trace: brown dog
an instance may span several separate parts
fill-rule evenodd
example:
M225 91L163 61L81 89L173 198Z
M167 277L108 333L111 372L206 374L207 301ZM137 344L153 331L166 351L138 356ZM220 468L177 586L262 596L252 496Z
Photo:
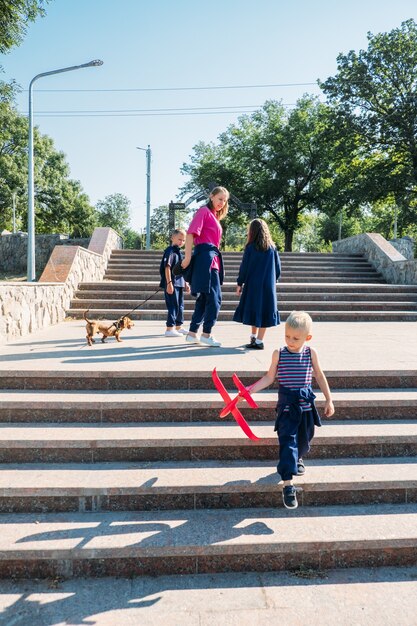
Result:
M102 334L101 341L104 343L107 337L111 337L114 336L118 342L121 342L120 333L125 329L131 329L134 325L133 321L127 316L123 316L116 322L110 325L105 325L96 320L90 321L86 316L89 310L85 311L83 316L87 323L86 328L87 336L86 334L87 343L91 346L94 342L93 336L98 333Z

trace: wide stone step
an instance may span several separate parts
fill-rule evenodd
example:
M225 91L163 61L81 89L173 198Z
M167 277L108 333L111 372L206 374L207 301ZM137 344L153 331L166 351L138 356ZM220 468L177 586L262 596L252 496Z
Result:
M380 275L375 272L364 271L362 272L345 272L327 271L321 270L316 272L299 271L294 270L283 272L280 277L280 282L293 282L297 280L308 282L367 282L385 282ZM119 270L111 269L107 269L104 278L111 280L115 278L121 280L141 280L145 281L157 280L158 274L151 272L140 271L132 269ZM237 272L235 273L230 273L227 277L229 281L236 281L237 277Z
M311 259L319 259L326 258L331 260L334 259L344 259L348 260L355 259L363 259L363 255L355 254L332 253L310 252L279 252L280 257L288 259L302 258ZM129 258L133 258L137 257L146 259L153 258L161 260L162 250L136 250L116 249L112 251L111 256L114 257L125 256ZM243 251L232 252L227 251L221 253L225 259L241 258L243 254Z
M417 312L403 311L378 311L366 310L359 312L351 309L346 311L332 311L326 312L318 310L309 310L310 315L313 317L314 321L417 321ZM90 319L95 318L104 319L112 321L128 313L132 320L153 320L166 321L166 309L147 310L143 307L134 312L130 312L124 305L124 303L120 303L120 308L107 309L103 308L90 309L89 314ZM82 309L72 308L67 310L66 315L76 319L82 319L86 308L84 305ZM232 321L234 311L228 311L222 310L219 315L219 321ZM292 308L288 310L280 310L281 321L285 321L291 312ZM192 315L192 310L186 310L184 316L185 321L190 322Z
M0 411L4 402L10 402L16 399L20 402L43 402L54 401L58 403L69 397L72 402L77 400L76 393L89 390L106 391L119 391L128 390L135 393L145 393L139 400L148 401L147 390L176 392L193 391L201 395L201 402L206 404L210 400L210 405L219 400L214 389L211 371L197 370L154 371L148 369L144 371L123 371L118 370L90 371L66 370L16 370L0 371L0 390L25 390L25 393L8 395L7 391L0 391ZM339 408L367 400L366 406L382 407L386 405L393 407L417 404L417 371L411 370L392 371L388 370L338 371L326 370L326 377ZM249 385L262 375L263 369L255 371L241 368L238 376L245 385ZM276 394L277 382L271 388L256 395L257 402L268 409L271 395ZM235 390L231 371L219 371L219 376L233 397ZM37 390L73 391L72 395L65 393L60 399L52 394L46 394L42 397L35 393L28 395ZM164 394L168 403L190 401L190 396ZM123 403L131 401L131 393L114 395L115 401ZM96 395L96 402L109 401L110 394L105 393ZM93 394L86 394L81 400L87 401ZM322 399L318 391L318 403ZM208 392L215 395L206 397ZM317 387L313 377L313 386Z
M36 463L79 462L90 463L112 461L154 461L237 460L247 459L258 460L273 460L277 458L277 440L272 424L255 424L254 431L259 438L256 442L249 440L237 425L229 422L203 424L134 424L118 425L96 424L45 424L29 425L9 424L1 426L0 463L32 462ZM328 422L324 428L317 429L312 449L309 458L339 458L417 456L417 421L398 420L394 421Z
M286 301L299 302L300 300L313 306L317 302L347 302L351 303L355 302L373 302L394 303L399 304L403 302L409 304L417 305L417 293L402 294L380 293L303 293L284 292L281 288L277 293L280 303ZM126 301L137 302L152 296L150 301L164 302L164 294L162 290L155 294L153 291L141 291L135 292L131 290L106 290L94 289L88 290L80 289L76 291L74 301L91 299L95 300L122 299ZM222 308L230 300L235 296L232 291L223 292Z
M126 423L133 422L204 422L216 420L224 404L218 393L212 390L176 391L171 390L123 391L51 391L44 388L41 396L37 391L12 390L0 392L0 423L21 422L27 423L48 422ZM335 418L348 420L357 419L410 419L417 418L417 389L338 390L334 388L332 395L336 410ZM243 405L241 411L249 422L270 421L274 413L277 400L277 390L270 390L254 396L259 406L259 409L248 409ZM324 405L324 397L318 390L316 404L320 411ZM229 378L221 377L228 388L234 388ZM75 379L61 379L61 390L66 380L72 385L76 384ZM234 420L230 415L223 423L220 419L218 425Z
M290 269L303 269L308 271L313 270L320 270L355 271L376 271L372 264L366 261L340 262L317 261L302 260L298 261L286 261L282 265L282 271L286 271ZM110 259L107 266L108 269L134 269L152 271L159 275L160 267L160 262L156 261L147 261L119 260ZM223 265L226 271L239 271L240 265L239 261L234 262L226 261Z
M140 578L85 578L65 580L16 580L2 581L2 594L0 607L9 626L36 625L33 618L35 597L36 603L37 626L55 625L64 613L68 624L75 624L82 619L94 621L96 626L123 625L153 626L163 624L171 626L186 626L205 625L228 626L240 624L266 624L265 620L274 621L278 616L284 624L294 623L293 611L296 606L298 624L311 624L312 616L319 615L321 625L351 626L353 614L359 626L364 614L368 624L407 626L414 623L417 567L373 567L326 570L299 568L295 567L291 572L248 572L243 575L237 572L210 574L170 576L148 576ZM285 606L282 607L283 590L285 594Z
M235 508L282 506L282 498L278 475L274 463L255 461L228 461L221 463L217 461L200 462L118 463L35 465L0 465L0 513L22 512L99 511ZM417 501L417 465L414 457L394 459L344 459L306 460L306 475L295 478L300 506L315 506L349 504L376 504L381 503L404 504Z
M383 294L387 293L394 294L417 294L417 285L397 285L382 283L378 284L372 283L363 284L359 283L333 284L324 282L318 283L305 283L298 282L294 283L277 284L277 293L301 293L314 294L312 293L347 294L353 292L359 294ZM104 280L100 282L87 282L79 284L78 290L83 291L93 289L101 291L111 291L115 290L132 291L139 293L145 292L149 295L159 289L159 281L112 281ZM222 292L235 292L236 288L236 282L225 282L222 286Z
M70 305L71 309L76 309L82 306L89 309L112 309L117 308L122 305L128 311L136 307L140 300L127 300L123 298L108 299L100 298L98 299L72 299ZM379 301L375 302L371 301L356 301L354 307L355 311L412 311L417 312L417 302L391 302ZM305 308L331 312L338 311L349 311L352 307L352 303L348 301L335 302L331 301L325 301L321 302L313 301L304 301L303 305ZM156 309L160 310L163 302L162 297L157 300L151 299L143 305L142 310L152 310ZM236 296L235 300L222 300L222 311L235 311L240 299ZM291 309L297 309L299 305L299 301L280 297L279 306ZM184 300L184 310L194 311L195 300L186 296Z
M319 570L341 567L415 565L417 557L417 504L391 505L382 504L371 506L348 506L305 508L294 514L282 509L256 509L163 511L90 513L16 514L2 515L2 533L0 537L0 577L5 578L65 578L91 576L120 576L209 573L239 571L273 571L305 568Z

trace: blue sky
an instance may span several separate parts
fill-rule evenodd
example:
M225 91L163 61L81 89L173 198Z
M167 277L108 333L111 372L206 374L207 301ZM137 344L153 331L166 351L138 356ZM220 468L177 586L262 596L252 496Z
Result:
M367 48L367 32L377 33L399 27L402 21L417 17L417 0L351 0L347 3L325 0L158 0L53 0L47 7L47 15L30 26L22 45L0 58L5 70L4 79L14 78L24 90L16 102L20 111L27 112L27 88L32 77L39 73L100 58L105 65L41 79L36 83L34 99L35 121L41 131L53 137L56 148L66 153L72 177L79 180L93 203L109 194L119 192L128 196L132 204L132 226L136 229L145 226L146 174L145 152L135 149L150 144L152 152L151 207L177 199L179 187L187 180L180 173L181 165L188 160L197 141L216 141L218 135L238 118L237 110L258 108L268 99L280 99L291 106L304 92L320 94L316 85L252 87L258 85L276 85L286 83L314 83L335 73L337 53ZM181 87L215 87L252 86L236 89L175 90ZM202 114L200 109L209 107L211 112ZM62 112L85 112L70 116ZM166 109L177 109L175 116Z

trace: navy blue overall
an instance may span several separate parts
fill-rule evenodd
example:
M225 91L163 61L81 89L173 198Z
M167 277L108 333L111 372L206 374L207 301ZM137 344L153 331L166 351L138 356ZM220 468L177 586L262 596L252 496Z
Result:
M217 247L212 244L207 243L203 243L195 246L191 262L184 275L185 279L190 283L192 295L197 296L195 307L189 330L196 334L201 324L203 322L203 333L210 334L219 314L222 300L221 285L223 281L223 263L222 256ZM220 272L215 269L211 269L211 264L214 256L218 256L220 261Z
M297 461L310 451L310 443L314 436L315 426L321 426L321 421L314 402L315 396L311 386L293 390L280 384L278 393L277 414L274 431L277 431L280 449L277 469L283 481L291 480L293 476L297 474ZM310 403L312 408L303 411L300 405L300 400L304 400ZM287 406L289 410L285 412Z
M171 269L178 262L182 260L181 252L179 247L171 245L165 249L160 266L160 274L161 278L160 285L164 290L165 301L167 310L167 316L166 327L181 326L184 320L184 300L183 289L185 285L185 279L181 276L173 276L171 272L171 279L173 284L174 290L173 294L167 294L166 287L165 267L169 266Z

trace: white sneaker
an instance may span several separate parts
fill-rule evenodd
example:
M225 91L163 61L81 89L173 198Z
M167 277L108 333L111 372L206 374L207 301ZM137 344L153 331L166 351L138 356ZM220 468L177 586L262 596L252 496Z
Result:
M185 340L187 343L194 344L200 344L200 339L196 336L192 336L194 335L187 334L186 338L185 336Z
M179 337L183 335L179 332L175 330L168 330L166 331L165 332L165 336L168 337Z
M221 347L221 343L217 341L216 340L213 336L208 337L202 336L200 338L200 343L211 347Z
M182 335L188 335L188 331L182 328L178 329L176 329L176 332Z

